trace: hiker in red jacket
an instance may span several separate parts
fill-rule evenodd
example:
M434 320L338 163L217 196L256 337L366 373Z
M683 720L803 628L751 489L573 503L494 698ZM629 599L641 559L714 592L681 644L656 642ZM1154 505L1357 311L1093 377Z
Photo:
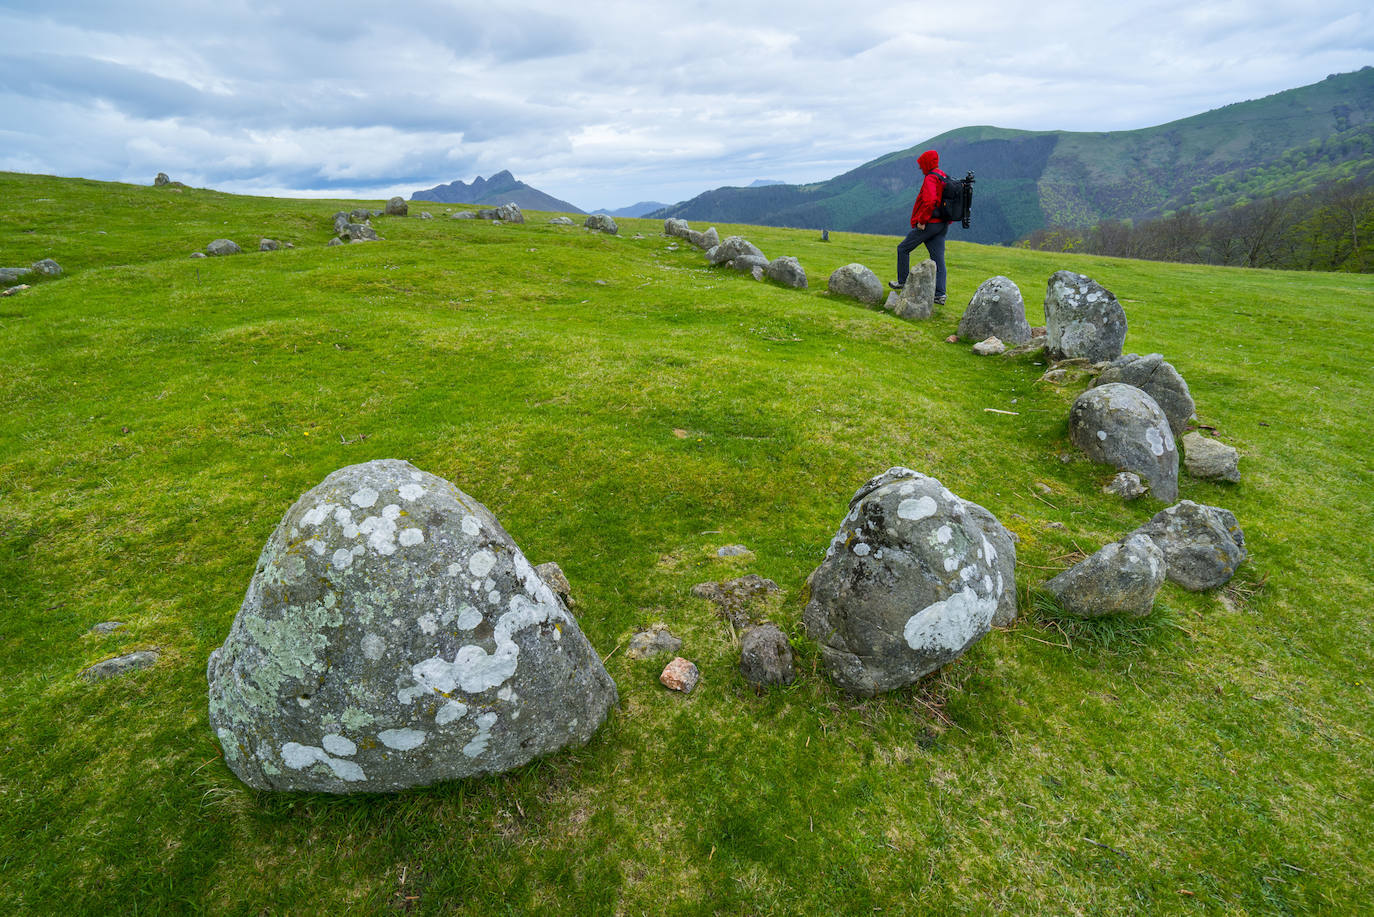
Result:
M944 182L949 180L947 175L938 168L939 156L935 150L926 150L916 159L924 175L920 191L914 204L910 221L912 229L897 248L897 281L888 283L893 290L902 290L908 277L911 252L923 243L936 267L934 304L944 304L946 300L945 238L950 224L937 218L936 212L940 202Z

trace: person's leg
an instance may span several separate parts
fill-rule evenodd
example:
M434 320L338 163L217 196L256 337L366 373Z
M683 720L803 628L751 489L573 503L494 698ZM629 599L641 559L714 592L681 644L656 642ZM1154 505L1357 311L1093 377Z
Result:
M948 231L949 224L929 224L928 229L938 230L923 241L936 267L935 289L934 294L937 299L943 299L946 295L946 281L947 277L945 257L945 237Z
M913 250L926 241L926 237L933 225L928 223L926 229L922 230L913 228L897 247L898 258L897 263L897 284L900 286L904 284L909 273L910 255Z

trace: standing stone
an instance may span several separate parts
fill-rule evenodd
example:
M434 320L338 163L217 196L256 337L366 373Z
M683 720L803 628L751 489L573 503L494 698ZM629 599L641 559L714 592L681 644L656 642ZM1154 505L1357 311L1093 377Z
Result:
M1178 456L1172 432L1164 414L1146 392L1121 382L1087 389L1074 401L1069 420L1071 441L1086 453L1090 460L1115 466L1118 470L1136 472L1147 481L1154 496L1165 501L1178 499Z
M602 232L614 235L618 233L618 227L614 219L606 214L593 214L588 216L584 222L584 226L590 230Z
M1189 474L1198 479L1239 483L1241 478L1238 467L1239 453L1235 448L1214 439L1207 438L1196 432L1190 432L1183 436L1184 462L1185 468Z
M339 236L343 234L350 222L348 214L342 210L334 214L332 218L335 236Z
M774 624L766 623L747 630L742 638L740 669L743 676L749 683L758 686L782 685L791 684L795 679L792 650L786 635Z
M273 251L280 250L282 247L279 241L267 238L260 239L259 251Z
M1185 500L1160 512L1133 533L1149 536L1164 554L1168 579L1191 591L1203 591L1221 586L1230 580L1239 566L1247 557L1243 533L1234 515L1224 509Z
M861 264L851 263L835 270L828 279L827 289L831 294L855 299L872 306L878 306L883 300L883 285L875 273L870 269Z
M402 461L380 460L337 470L293 504L267 542L228 638L209 658L209 718L231 770L253 788L341 793L389 791L482 773L498 773L591 737L617 699L615 685L573 618L488 509L452 484Z
M408 216L408 204L405 199L399 196L395 196L390 198L385 206L385 214L389 216Z
M518 204L511 202L496 208L495 218L503 222L521 224L525 223L525 218Z
M1095 281L1081 274L1062 270L1054 273L1048 281L1044 309L1047 326L1047 355L1054 361L1082 357L1094 362L1112 360L1121 355L1127 328L1126 315L1114 295Z
M171 182L169 176L163 172L158 172L154 181L154 186L162 186L167 185Z
M664 220L664 234L668 236L682 238L686 239L691 230L688 221L676 218L669 218Z
M790 256L781 256L768 264L765 273L768 278L779 284L796 289L806 289L808 284L805 271L800 264L797 258Z
M216 239L206 246L206 252L211 256L221 256L232 255L242 253L241 248L231 240L225 239Z
M1017 346L1032 340L1031 330L1026 318L1023 298L1016 284L1006 277L999 275L984 281L973 295L960 321L957 332L964 340L980 340L993 335L1008 345Z
M1166 564L1163 553L1148 536L1134 533L1121 540L1107 545L1089 557L1045 583L1043 587L1054 596L1064 611L1075 616L1087 618L1118 614L1145 616L1151 612L1155 596L1165 580Z
M1092 384L1099 385L1119 382L1135 386L1147 392L1164 412L1176 438L1181 437L1187 428L1187 422L1195 414L1195 405L1186 382L1172 365L1163 359L1162 355L1155 353L1143 357L1135 354L1125 354L1115 359L1103 370Z
M926 259L911 270L902 290L889 293L883 307L899 317L910 320L924 320L933 316L935 288L936 267L933 261Z
M376 241L380 238L374 228L368 223L347 222L339 236L349 242Z
M811 597L802 618L807 631L818 643L831 678L846 692L865 697L905 686L957 658L998 623L1015 617L1014 548L1010 535L986 509L955 496L935 479L897 466L867 482L854 496L848 513L811 580Z

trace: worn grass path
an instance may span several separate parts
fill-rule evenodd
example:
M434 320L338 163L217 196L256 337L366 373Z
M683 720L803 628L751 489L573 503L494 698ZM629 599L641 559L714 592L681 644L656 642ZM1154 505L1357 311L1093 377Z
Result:
M950 244L950 306L918 325L822 293L827 275L852 260L890 274L895 238L734 226L770 255L796 254L813 284L799 293L706 267L701 252L661 237L661 224L625 219L620 239L547 224L542 213L519 225L438 219L377 219L386 242L327 249L330 213L355 202L287 201L0 173L0 265L54 257L68 272L0 305L0 911L55 914L156 913L1359 913L1374 896L1370 614L1374 609L1374 454L1369 433L1374 278L1176 266ZM206 721L204 662L226 635L265 539L293 500L338 466L389 456L450 479L493 510L535 563L558 560L572 582L580 623L617 681L624 703L590 744L508 774L384 797L267 796L250 792L226 770ZM1061 459L1074 389L1045 386L1031 362L980 358L944 341L978 282L1000 273L1019 283L1036 322L1046 278L1063 266L1089 274L1121 297L1130 318L1127 350L1163 353L1188 379L1204 422L1244 453L1241 486L1182 481L1182 497L1231 508L1243 525L1252 556L1225 594L1192 595L1166 585L1152 617L1128 623L1065 624L1035 608L1029 588L1150 517L1161 503L1123 504L1098 492L1111 470ZM833 689L799 627L803 589L856 487L893 464L910 465L992 511L1017 534L1022 618L922 685L858 704ZM802 676L792 688L755 695L737 674L738 645L690 586L750 571L775 579L786 593L773 615L797 643ZM688 698L662 690L656 663L629 661L617 650L635 629L661 619L682 637L704 680ZM92 686L76 674L101 658L151 646L163 653L156 668ZM251 250L262 235L296 243L296 250L193 261L186 254L223 235ZM739 541L754 557L719 561L714 548ZM87 629L112 618L129 626L103 638Z

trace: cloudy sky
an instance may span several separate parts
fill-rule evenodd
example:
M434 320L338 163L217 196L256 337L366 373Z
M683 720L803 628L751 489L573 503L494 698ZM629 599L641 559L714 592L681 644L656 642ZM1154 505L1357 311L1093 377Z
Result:
M330 0L0 0L0 169L145 183L161 170L188 184L250 194L380 198L508 169L522 180L587 210L647 200L680 201L712 187L762 180L818 181L957 127L978 123L1026 129L1109 130L1150 126L1374 64L1374 15L1368 0L1063 0L1034 4L1011 0L965 0L959 3L670 0L483 0Z

